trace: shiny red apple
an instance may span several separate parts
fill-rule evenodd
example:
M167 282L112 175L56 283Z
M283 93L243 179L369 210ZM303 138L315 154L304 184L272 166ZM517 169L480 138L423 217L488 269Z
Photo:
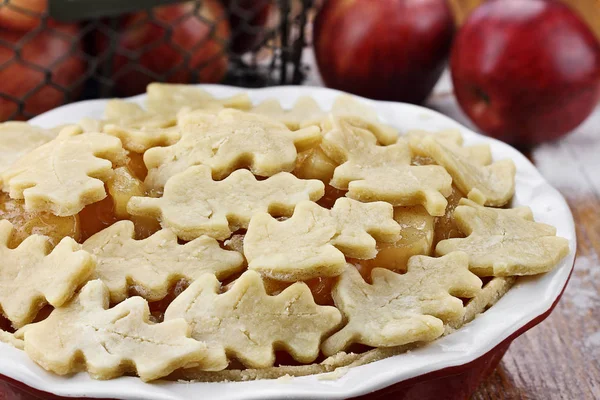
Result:
M600 44L586 25L566 6L557 2L545 0L497 0L485 3L471 14L457 35L451 57L451 70L456 96L463 110L481 130L492 136L517 145L532 145L557 138L574 129L591 113L597 103L600 92Z
M9 119L26 119L30 117L52 109L66 102L75 100L81 88L87 64L78 52L79 43L70 39L76 39L79 33L79 28L75 25L53 24L49 27L32 35L21 32L16 32L5 30L0 30L0 41L9 44L0 46L0 101L0 122ZM21 42L20 60L12 47ZM23 103L23 108L19 111L18 102ZM49 72L47 77L45 71Z
M443 71L450 48L454 30L454 22L446 0L330 0L325 2L315 21L314 28L314 46L318 67L325 84L330 87L376 99L420 103L428 96Z
M8 0L8 3L0 3L0 27L13 30L28 31L38 26L41 20L42 15L47 11L48 4L47 0Z
M116 83L116 89L120 94L128 96L144 92L149 83L158 80L174 83L185 83L195 81L207 83L215 83L222 80L227 71L228 61L226 46L229 40L230 30L224 8L218 0L207 0L200 2L197 11L194 2L158 7L153 10L153 20L148 20L145 12L132 14L124 21L113 62L113 78Z

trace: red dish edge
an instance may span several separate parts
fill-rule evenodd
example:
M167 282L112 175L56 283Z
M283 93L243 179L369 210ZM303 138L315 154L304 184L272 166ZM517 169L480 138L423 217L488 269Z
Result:
M493 372L513 340L538 324L549 316L560 300L569 282L574 269L575 257L567 280L560 293L549 309L526 324L488 352L471 362L438 370L406 380L362 396L351 398L355 400L382 400L392 398L396 400L423 400L446 399L451 400L468 399L482 382ZM65 397L57 396L47 392L37 390L10 378L0 375L0 400L84 400L84 398Z

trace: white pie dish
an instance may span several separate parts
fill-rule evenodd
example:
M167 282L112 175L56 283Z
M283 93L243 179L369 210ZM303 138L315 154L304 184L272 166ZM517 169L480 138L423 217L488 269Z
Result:
M61 396L161 400L200 398L233 400L238 399L274 399L278 398L333 399L355 397L413 378L451 367L467 364L489 353L504 341L549 312L563 291L572 270L576 247L575 228L571 213L563 197L547 183L526 157L508 145L473 132L447 117L428 109L412 105L361 99L376 108L382 120L403 132L416 128L433 131L450 128L460 128L466 144L490 143L494 160L511 158L517 166L516 189L513 206L526 205L532 208L536 221L548 223L557 227L557 234L569 240L570 252L555 270L541 276L522 279L489 310L456 332L415 350L366 365L351 368L337 379L323 380L318 375L286 379L220 383L190 383L164 382L145 384L136 378L124 377L110 381L94 381L84 373L68 377L60 377L47 372L35 364L21 351L0 342L0 374L38 390ZM255 104L267 98L278 98L286 108L291 107L297 98L304 95L312 96L324 110L328 110L341 92L323 88L297 87L279 87L260 89L245 89L216 85L201 85L217 98L247 91ZM91 100L63 106L39 116L29 122L46 128L77 121L84 117L101 118L107 100ZM143 104L144 95L128 99Z

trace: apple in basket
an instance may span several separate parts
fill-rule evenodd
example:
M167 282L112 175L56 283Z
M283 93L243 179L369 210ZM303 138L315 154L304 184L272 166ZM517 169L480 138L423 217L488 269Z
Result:
M0 30L0 41L9 43L12 47L0 46L0 94L0 122L9 119L26 119L31 116L45 112L69 101L75 100L82 86L86 64L78 50L79 45L78 38L79 29L77 25L65 24L60 24L49 21L49 27L33 34L11 31L4 29ZM20 47L20 58L17 58L13 46ZM20 111L18 102L22 102L23 107ZM49 72L47 77L45 71Z
M568 7L558 2L543 0L497 0L484 3L470 15L457 35L451 56L451 73L457 99L463 110L480 129L489 135L520 146L526 146L557 138L572 130L588 117L596 105L600 94L600 44L586 24Z
M41 20L41 16L46 12L48 3L47 0L8 0L8 2L0 2L0 27L12 30L24 31L28 31L38 26Z
M148 84L156 80L174 83L200 82L207 83L215 83L221 81L227 72L228 60L226 49L230 34L230 27L222 4L217 0L207 0L200 2L190 2L154 8L150 19L146 12L133 13L125 18L120 29L120 35L113 60L113 77L118 93L128 96L144 92ZM106 50L106 44L100 46Z

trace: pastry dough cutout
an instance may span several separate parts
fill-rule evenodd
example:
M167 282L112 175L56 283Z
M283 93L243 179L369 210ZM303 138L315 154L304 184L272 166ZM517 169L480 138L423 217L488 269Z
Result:
M351 121L354 125L371 131L381 145L387 145L395 143L398 138L398 131L394 128L381 122L375 109L369 106L363 102L350 95L340 95L335 100L330 113L333 117L343 118ZM298 99L293 108L286 111L276 99L271 99L267 100L253 108L252 112L264 115L282 122L286 124L290 129L295 130L305 127L322 124L327 127L327 113L321 110L315 100L307 96L303 96Z
M524 207L513 209L497 209L485 207L463 198L454 212L454 218L458 228L468 237L449 239L439 242L436 248L436 254L447 254L454 251L465 251L469 256L470 269L479 276L499 276L532 275L543 273L552 270L569 252L569 244L567 240L556 236L556 229L550 225L534 222L531 211L528 207Z
M315 100L308 96L300 96L291 110L285 110L277 99L268 99L253 108L251 112L263 115L283 123L291 130L297 130L310 125L318 125L325 115Z
M200 88L189 85L177 84L153 83L147 86L146 108L149 112L158 113L170 113L175 114L183 108L200 109L204 109L233 108L243 110L249 110L252 104L247 93L238 94L227 98L217 99L208 92Z
M10 345L18 349L22 350L24 349L24 345L23 341L14 337L14 335L8 332L0 330L0 343L5 343Z
M440 258L433 258L425 256L414 256L409 260L407 272L403 274L397 274L386 269L377 268L372 271L372 284L366 283L355 268L349 267L341 276L332 293L337 308L344 314L347 325L323 342L322 351L328 357L345 349L353 342L375 347L386 347L397 346L415 342L425 342L434 340L444 333L444 324L462 317L465 311L461 298L472 298L481 290L482 281L468 269L468 256L464 253L456 252Z
M95 260L90 254L82 250L80 245L70 238L64 238L52 251L48 238L38 235L33 235L24 240L16 249L7 248L14 228L10 222L1 220L0 228L0 310L13 326L18 328L32 321L41 307L47 304L58 307L68 301L73 295L79 286L85 283L95 268Z
M350 95L341 95L336 98L332 108L331 114L336 117L345 119L351 122L354 126L366 129L372 132L375 136L380 144L386 146L397 142L399 133L397 129L381 122L376 110L372 107Z
M176 235L168 229L164 229L143 240L135 240L134 224L130 221L120 221L89 238L83 245L84 249L96 256L97 262L94 278L102 280L110 291L111 304L126 300L129 287L134 287L139 295L150 301L157 301L164 298L173 284L179 280L184 279L190 282L205 273L214 273L221 280L242 269L244 259L239 252L223 250L215 239L205 236L200 237L182 245L178 244Z
M335 170L330 184L336 188L348 191L347 196L362 201L386 201L395 206L404 206L423 205L432 216L443 216L447 202L445 197L450 196L452 179L443 167L435 165L411 166L411 153L406 141L401 139L397 143L387 146L378 146L374 137L370 132L354 126L346 120L330 118L331 129L325 133L321 146L328 157L340 164Z
M256 175L269 177L283 171L288 172L294 169L298 151L303 151L315 146L321 139L319 127L310 127L293 132L281 123L262 116L231 109L225 109L216 114L211 114L201 111L185 113L180 117L180 125L182 132L181 140L172 146L151 148L144 155L144 161L149 170L146 183L149 188L158 190L163 187L169 178L193 165L205 165L211 167L214 179L222 179L238 168L247 166Z
M163 227L171 228L181 239L191 240L205 234L220 240L227 239L232 233L241 228L247 228L250 219L255 213L268 212L278 216L286 216L291 215L297 203L306 200L318 200L324 193L324 184L317 180L301 180L289 173L280 173L260 182L249 170L237 170L222 181L214 181L211 176L211 169L206 166L194 166L171 178L165 188L163 198L132 197L127 208L131 214L155 217L160 219Z
M58 216L68 216L76 214L86 206L104 199L107 195L104 186L105 181L113 174L113 164L123 164L126 159L126 154L119 139L103 133L92 133L74 134L78 131L63 131L57 138L37 148L24 156L2 174L4 185L3 190L16 199L24 199L28 211L49 211Z
M421 130L412 130L406 133L413 156L424 157L429 157L427 151L421 147L422 140L426 137L431 136L443 144L452 146L457 153L466 158L471 162L478 165L485 166L492 163L492 156L489 144L481 144L465 147L463 147L463 137L459 130L455 129L448 129L439 131L434 133Z
M10 122L0 123L0 173L12 166L18 159L38 147L52 140L57 136L57 132L40 128L29 124L25 122L16 122Z
M178 141L181 135L179 130L176 126L177 122L176 113L170 112L165 113L149 112L142 109L138 104L121 100L110 100L107 104L105 111L105 115L106 121L101 122L103 132L110 134L119 138L122 142L124 148L130 151L141 153L152 147L171 145ZM83 122L84 126L90 122Z
M170 304L165 313L165 322L175 318L185 318L192 327L192 337L207 344L215 359L227 354L239 360L249 368L263 368L272 366L275 360L275 350L285 350L301 363L312 363L319 354L319 347L323 338L340 324L341 318L340 312L334 307L316 305L309 288L303 283L296 283L284 290L278 296L269 296L266 292L260 275L252 271L247 271L239 277L227 292L219 294L221 289L219 281L213 275L205 275L197 280Z
M113 308L109 309L109 291L100 280L89 281L74 300L62 307L54 310L47 319L27 326L17 332L16 336L24 339L26 353L31 359L47 370L62 375L76 372L84 368L94 379L111 379L129 372L136 372L143 381L151 381L167 375L179 368L199 365L208 370L221 370L227 365L225 358L214 358L206 345L191 338L189 325L182 319L175 319L158 324L149 322L150 313L147 302L140 297L131 297Z
M516 168L513 161L508 159L499 161L487 166L483 166L472 161L464 155L464 149L451 143L444 143L431 136L427 136L421 140L420 148L449 172L455 185L470 198L476 198L486 205L493 206L502 206L508 203L514 194Z
M244 253L248 262L249 269L257 271L267 277L281 281L292 281L305 280L318 277L330 277L340 275L346 267L346 261L344 255L355 258L373 258L377 254L376 240L390 242L397 240L400 236L400 226L393 220L393 206L383 202L363 203L345 198L339 198L331 211L309 201L298 204L292 217L284 221L278 221L266 213L256 214L251 219L244 241Z

